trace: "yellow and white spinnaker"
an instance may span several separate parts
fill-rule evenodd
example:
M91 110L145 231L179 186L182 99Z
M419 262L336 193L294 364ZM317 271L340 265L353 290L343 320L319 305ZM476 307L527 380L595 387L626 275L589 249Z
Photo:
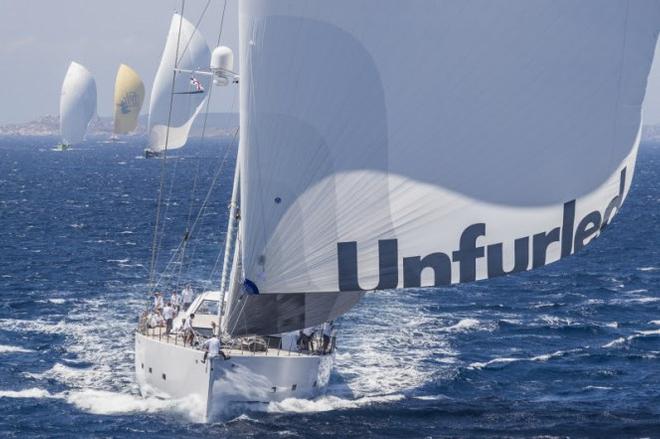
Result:
M115 83L114 102L115 107L114 116L114 134L125 134L134 130L137 126L139 114L144 100L145 90L143 82L139 76L133 69L123 63L118 69Z

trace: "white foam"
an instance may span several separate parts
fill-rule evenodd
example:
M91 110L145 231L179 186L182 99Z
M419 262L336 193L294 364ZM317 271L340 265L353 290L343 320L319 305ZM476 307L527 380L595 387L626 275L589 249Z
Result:
M403 297L398 293L390 291L379 292L378 298L365 296L363 306L347 315L347 319L358 319L360 323L341 328L335 365L335 373L342 377L345 387L329 389L328 393L342 397L350 395L350 400L383 395L399 394L418 387L431 379L448 378L458 373L458 365L434 361L440 356L453 357L458 355L453 351L449 342L453 333L448 331L442 320L420 312L420 301L409 297ZM377 306L370 304L375 301Z
M38 388L31 388L17 391L5 390L0 390L0 398L32 398L36 399L47 398L52 398L53 396L47 390Z
M486 362L479 362L471 363L467 368L474 369L480 369L496 364L506 364L525 360L521 358L501 357L503 358L497 358L490 360Z
M624 293L628 294L632 294L644 292L648 292L648 290L646 289L633 289L635 290L624 291Z
M272 402L267 405L266 411L270 413L305 413L322 412L345 409L352 409L378 403L383 403L397 401L404 399L404 395L399 394L385 395L359 398L355 399L346 399L335 396L324 396L314 399L301 399L291 398L278 402Z
M48 302L55 304L62 304L66 303L66 299L60 298L50 298L52 299L48 299Z
M590 386L592 385L584 387L587 390L612 390L612 387L602 386Z
M536 356L530 358L530 361L533 361L544 362L557 357L563 356L566 352L561 350L549 354L545 354Z
M8 345L0 345L0 353L25 353L34 352L33 350L27 349L21 347Z
M155 398L143 398L139 395L90 389L86 389L78 391L72 391L66 396L66 400L80 409L93 414L102 415L112 415L132 413L153 413L165 411L177 412L197 422L203 422L205 415L199 408L205 405L195 398L175 399L168 400Z
M624 337L620 337L602 346L604 348L608 348L617 346L622 344L626 342L627 340L628 339Z
M543 315L539 318L547 324L552 327L558 327L569 326L574 323L571 319L565 318L549 315Z
M415 396L414 399L425 401L434 401L451 399L445 395L427 395Z
M445 331L448 332L467 332L475 330L480 329L481 323L479 320L471 318L461 319L458 323L452 325L442 329Z
M545 362L551 359L561 357L567 354L580 351L579 349L566 350L568 351L559 350L552 353L544 354L526 358L527 357L508 357L496 358L486 362L478 362L472 363L467 367L473 369L482 369L492 365L501 364L507 364L515 362L527 361L538 362Z
M656 329L652 330L644 330L636 331L636 333L632 335L618 338L602 346L604 348L609 348L619 346L638 338L650 336L660 335L660 329Z
M654 267L651 266L647 267L641 267L637 269L640 271L653 271L660 270L660 267Z
M56 363L52 368L44 372L38 373L24 372L23 375L31 379L42 380L52 379L64 383L79 382L82 384L93 384L94 377L89 374L88 370L69 367L60 363Z

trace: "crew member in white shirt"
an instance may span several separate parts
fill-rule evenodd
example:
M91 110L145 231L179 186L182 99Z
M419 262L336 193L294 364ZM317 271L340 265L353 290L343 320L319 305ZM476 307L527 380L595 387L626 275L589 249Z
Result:
M149 327L154 328L156 328L162 326L163 322L162 316L157 311L153 311L155 312L152 312L149 318Z
M177 314L178 314L180 310L181 300L179 296L176 291L173 291L171 295L171 299L170 301Z
M169 301L164 308L163 307L162 314L163 318L165 319L166 327L165 335L169 335L172 329L174 316L175 316L175 310L172 305Z
M194 314L190 314L186 320L183 327L184 335L184 347L187 342L192 346L194 339L195 332L193 328L193 320L195 316Z
M189 307L192 303L194 298L194 293L192 288L189 283L182 291L182 295L183 309L185 311L187 311Z
M163 299L162 295L158 292L157 292L155 293L154 294L154 308L155 310L159 310L163 308Z
M202 362L205 363L208 358L214 358L220 355L226 360L230 358L221 350L221 343L219 338L215 334L214 336L205 341L202 346L206 351Z

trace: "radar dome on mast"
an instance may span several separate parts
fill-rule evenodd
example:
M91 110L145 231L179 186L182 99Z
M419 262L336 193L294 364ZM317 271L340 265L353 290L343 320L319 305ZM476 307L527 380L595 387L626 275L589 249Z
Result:
M210 69L214 77L214 85L225 86L237 79L237 75L233 72L234 58L232 49L226 46L218 46L213 51L211 55Z

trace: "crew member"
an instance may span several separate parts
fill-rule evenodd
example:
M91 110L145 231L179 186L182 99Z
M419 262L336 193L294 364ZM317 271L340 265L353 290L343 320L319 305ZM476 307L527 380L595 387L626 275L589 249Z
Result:
M218 356L222 356L224 360L230 359L221 349L221 344L220 340L216 334L214 336L205 341L202 346L206 351L204 355L202 363L206 362L207 358L214 358Z
M183 311L187 311L189 307L192 303L193 302L194 294L192 287L188 283L182 291L182 293Z
M192 346L194 340L195 332L193 328L193 322L195 315L191 313L185 321L183 329L184 333L184 347L187 342Z
M170 302L168 302L162 311L162 315L165 321L166 327L165 335L169 336L170 332L171 332L173 323L173 319L175 315L175 310Z

